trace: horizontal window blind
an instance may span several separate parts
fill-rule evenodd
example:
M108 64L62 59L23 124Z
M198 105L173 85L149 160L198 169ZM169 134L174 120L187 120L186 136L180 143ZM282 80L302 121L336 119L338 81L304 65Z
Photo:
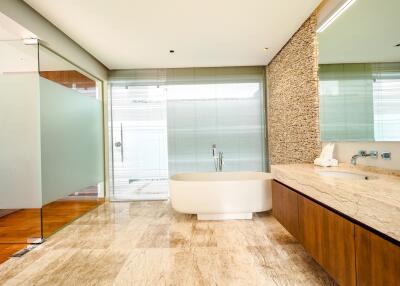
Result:
M223 171L247 170L262 171L264 166L264 116L263 112L265 67L254 67L193 68L111 71L110 78L113 87L124 86L128 89L140 85L153 85L162 86L165 91L167 106L168 161L169 175L182 172L214 171L214 165L211 150L212 145L216 143L218 151L224 152L225 163Z
M367 64L329 64L329 65L319 65L320 116L321 141L372 141L374 138L374 127L373 116L372 75L371 66Z
M381 63L379 64L373 64L373 95L374 117L374 123L375 141L400 141L400 63Z

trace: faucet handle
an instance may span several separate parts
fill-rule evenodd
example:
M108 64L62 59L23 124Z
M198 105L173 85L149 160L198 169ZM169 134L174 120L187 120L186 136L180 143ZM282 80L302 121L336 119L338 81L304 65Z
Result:
M378 156L378 151L374 150L369 152L369 156L373 158L377 158Z
M360 150L359 149L358 154L362 156L366 156L367 155L367 151L365 150Z
M391 158L391 152L382 152L381 155L382 159L386 160L390 160Z

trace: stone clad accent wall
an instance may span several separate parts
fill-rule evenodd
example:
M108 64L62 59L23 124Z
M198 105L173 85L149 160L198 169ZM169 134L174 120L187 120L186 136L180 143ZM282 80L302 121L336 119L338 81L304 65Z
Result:
M268 140L269 158L270 164L279 164L312 162L319 154L320 150L319 127L319 113L317 48L316 31L316 14L309 18L293 36L286 45L267 66L267 98Z

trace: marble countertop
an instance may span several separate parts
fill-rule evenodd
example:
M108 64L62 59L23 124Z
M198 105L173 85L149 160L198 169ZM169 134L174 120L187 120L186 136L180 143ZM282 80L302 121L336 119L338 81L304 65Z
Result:
M274 179L350 217L400 242L400 177L398 176L360 170L342 163L339 167L318 167L311 164L294 164L292 165L273 165L271 168ZM322 170L335 171L350 171L356 173L366 174L376 178L371 180L353 180L328 177L323 177L317 173Z

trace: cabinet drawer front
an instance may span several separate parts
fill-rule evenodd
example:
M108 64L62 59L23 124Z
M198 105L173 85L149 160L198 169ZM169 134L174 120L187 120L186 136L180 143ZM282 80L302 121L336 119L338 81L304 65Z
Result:
M400 249L399 247L361 227L356 226L355 231L356 251L357 277L358 285L381 285L383 286L400 285Z
M303 246L318 263L341 285L356 285L355 257L354 234L354 224L314 202L304 197L298 196L299 220L299 239Z
M298 216L297 193L291 190L285 186L273 180L272 185L272 211L273 215L292 235L298 239Z

